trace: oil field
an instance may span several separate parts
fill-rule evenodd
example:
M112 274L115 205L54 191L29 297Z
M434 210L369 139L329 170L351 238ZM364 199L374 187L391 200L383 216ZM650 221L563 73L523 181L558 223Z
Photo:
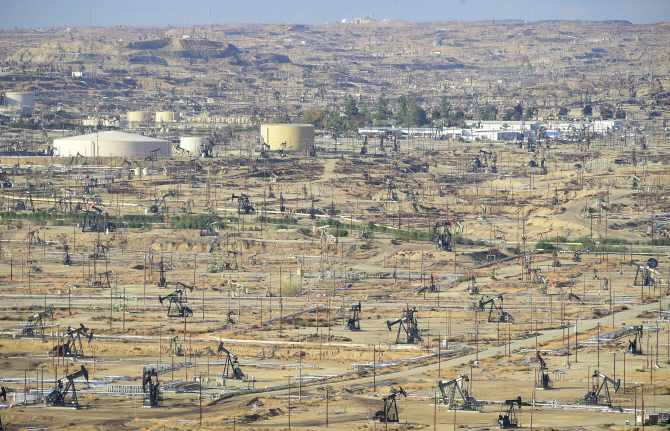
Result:
M189 31L166 28L81 28L2 31L0 194L0 429L160 430L389 429L663 429L670 420L670 247L668 208L670 148L668 144L668 25L570 22L429 23L377 22L367 17L354 24L200 26Z

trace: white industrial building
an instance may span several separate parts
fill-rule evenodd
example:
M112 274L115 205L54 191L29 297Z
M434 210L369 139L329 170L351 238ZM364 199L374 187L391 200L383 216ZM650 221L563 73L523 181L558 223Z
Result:
M140 135L114 131L107 131L98 133L54 139L53 144L54 154L58 156L67 157L76 155L78 153L86 157L144 157L149 156L155 151L157 156L170 156L170 142L166 140L149 137Z

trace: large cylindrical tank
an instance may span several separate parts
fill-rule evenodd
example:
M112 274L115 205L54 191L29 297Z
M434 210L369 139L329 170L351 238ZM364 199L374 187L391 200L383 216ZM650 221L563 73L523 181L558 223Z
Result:
M179 121L180 116L178 112L168 111L158 111L155 115L155 122L158 123L164 123L175 122Z
M295 152L303 152L314 144L314 127L310 125L280 124L266 124L261 126L261 141L270 146L270 151L280 151L283 147L286 151ZM286 143L284 147L283 143Z
M150 121L150 112L146 111L129 111L128 114L128 121L131 122L146 122Z
M5 94L5 105L10 106L18 106L30 109L31 111L34 107L34 94L31 92L9 92Z
M195 156L200 154L206 149L208 142L207 138L203 137L180 137L180 147L184 150L189 152L191 156Z

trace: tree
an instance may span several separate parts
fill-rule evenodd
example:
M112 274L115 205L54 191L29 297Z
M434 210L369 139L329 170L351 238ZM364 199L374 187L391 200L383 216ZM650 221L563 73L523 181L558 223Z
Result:
M301 123L306 124L311 124L315 126L322 122L325 116L325 113L316 109L310 109L303 114L300 120Z
M626 117L626 112L623 110L620 109L616 111L615 118L618 119L625 119Z
M397 122L401 123L405 123L407 119L407 101L405 97L401 96L397 99L397 103L398 107L394 116L394 118Z
M520 119L523 114L523 109L520 103L513 107L514 113L513 111L512 115L517 117Z
M480 109L479 114L479 119L484 121L495 120L495 119L497 112L497 108L487 103Z
M603 107L600 112L600 115L602 119L608 119L612 118L614 114L612 110L611 109L607 107Z
M450 108L450 104L445 95L440 99L439 111L441 118L445 119L449 116Z
M525 118L530 119L533 115L532 109L529 106L525 111Z
M358 108L354 99L351 95L346 103L344 111L346 117L350 119L353 116L358 114Z
M382 121L388 119L388 106L389 100L380 95L377 100L376 107L375 119Z
M420 107L414 100L411 100L408 105L407 110L407 116L405 121L409 126L419 127L426 124L426 114L425 110Z
M591 106L587 104L587 105L584 106L582 111L583 115L587 116L591 116L593 111Z
M433 109L431 116L434 121L439 120L441 117L441 115L438 109Z

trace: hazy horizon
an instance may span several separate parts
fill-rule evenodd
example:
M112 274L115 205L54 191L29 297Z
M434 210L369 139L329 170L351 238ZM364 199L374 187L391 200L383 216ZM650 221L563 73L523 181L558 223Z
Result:
M248 0L243 6L211 1L188 2L171 0L120 0L113 2L85 2L81 0L68 0L61 2L48 2L44 0L29 0L21 2L9 2L5 0L0 25L2 29L47 27L58 26L87 26L102 27L114 25L139 26L179 26L213 24L283 24L291 23L302 24L337 23L344 19L351 20L373 14L376 21L389 20L400 20L412 22L518 20L534 22L552 20L576 20L591 21L624 20L636 24L646 24L670 21L670 0L595 0L587 1L568 0L559 2L546 0L531 1L491 0L452 0L448 1L422 0L412 2L405 0L355 2L351 0L322 4L304 0Z

